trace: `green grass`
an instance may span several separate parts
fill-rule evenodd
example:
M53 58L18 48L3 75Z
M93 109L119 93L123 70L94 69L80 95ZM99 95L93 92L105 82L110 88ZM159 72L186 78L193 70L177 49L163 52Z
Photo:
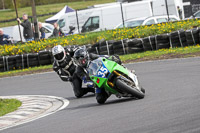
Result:
M47 66L32 67L21 70L13 70L4 72L0 72L0 78L3 77L7 76L11 76L22 75L35 73L49 71L49 70L53 70L52 67L52 65L45 65Z
M20 107L22 103L18 100L14 99L0 99L0 116L2 116L6 114L14 111L18 109L18 107Z
M200 46L198 45L194 46L184 47L178 48L162 49L154 51L148 51L140 53L137 53L125 55L121 55L120 58L123 62L133 62L149 60L161 59L176 58L184 58L189 57L200 56ZM29 68L22 70L16 70L5 72L0 72L0 78L3 77L14 76L18 75L22 75L36 73L48 71L53 71L52 66L53 65L46 65L48 66L44 66Z
M162 49L154 51L148 51L140 53L131 54L120 56L120 57L122 61L135 60L139 59L146 60L150 60L166 58L173 58L188 57L199 56L195 54L198 53L200 53L200 46L198 45L195 46L184 47L178 48Z
M115 2L115 0L93 0L84 2L83 1L77 2L70 2L55 4L44 5L36 6L37 15L50 13L53 12L58 12L66 5L74 9L83 9L96 4L101 4L106 3ZM0 12L0 20L4 20L16 18L16 15L15 10L5 10ZM32 16L32 9L31 7L28 7L24 8L18 8L18 13L20 18L23 14L23 13L27 13L30 16ZM0 23L0 27L5 27L15 25L17 25L17 21L15 22ZM54 15L50 15L48 16L40 17L39 16L38 21L44 22L45 20L46 19Z

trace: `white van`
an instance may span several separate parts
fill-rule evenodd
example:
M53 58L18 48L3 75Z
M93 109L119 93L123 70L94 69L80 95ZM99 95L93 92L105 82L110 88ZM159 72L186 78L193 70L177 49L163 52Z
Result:
M114 2L112 3L100 4L91 6L86 9L79 10L77 11L79 26L77 23L76 12L70 12L65 14L58 19L57 22L59 25L59 26L66 35L70 32L70 27L74 27L75 29L73 30L77 32L75 33L79 33L78 29L78 25L81 32L81 28L85 22L90 16L91 14L97 10L98 10L103 7L111 6L119 4L119 2Z
M76 13L77 12L70 12L68 13L67 13L59 18L57 21L57 22L59 26L63 32L64 33L66 34L69 33L70 29L70 27L75 27L75 30L79 29L78 28ZM85 22L93 12L94 11L93 7L92 9L81 10L80 9L77 13L78 17L79 27L81 28Z
M109 29L114 29L117 25L123 21L122 16L121 5L119 4L116 5L99 8L96 9L90 16L83 26L81 32L99 31ZM123 16L124 20L131 19L139 17L145 17L152 16L152 12L151 3L150 1L138 1L140 2L127 3L123 3L122 6L123 12Z

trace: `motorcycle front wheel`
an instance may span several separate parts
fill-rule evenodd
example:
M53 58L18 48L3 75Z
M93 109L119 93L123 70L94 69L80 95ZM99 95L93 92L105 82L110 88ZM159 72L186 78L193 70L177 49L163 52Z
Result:
M126 84L123 80L119 79L117 79L115 83L117 88L124 92L125 92L132 95L132 96L137 98L140 99L144 98L145 94L143 93L145 92L143 87L143 91L140 91Z

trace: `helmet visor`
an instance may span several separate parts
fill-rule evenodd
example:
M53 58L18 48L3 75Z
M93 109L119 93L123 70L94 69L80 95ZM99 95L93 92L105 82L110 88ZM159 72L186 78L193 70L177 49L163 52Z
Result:
M85 66L87 64L87 60L85 58L81 57L78 59L78 61L81 66Z
M60 60L63 59L64 55L64 52L60 52L62 53L59 53L55 55L54 56L56 60Z

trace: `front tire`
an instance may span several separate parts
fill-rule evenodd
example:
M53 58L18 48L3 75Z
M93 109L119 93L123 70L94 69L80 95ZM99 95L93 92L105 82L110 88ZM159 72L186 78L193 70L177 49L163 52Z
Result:
M97 103L102 104L104 104L109 96L108 95L103 88L101 91L101 93L96 93L96 97Z
M117 88L124 92L128 92L127 93L132 95L132 96L137 98L140 99L144 98L145 95L143 91L138 91L140 90L135 89L128 85L123 81L121 79L117 79L116 82L116 84Z
M145 95L145 90L142 86L141 89L141 90Z

